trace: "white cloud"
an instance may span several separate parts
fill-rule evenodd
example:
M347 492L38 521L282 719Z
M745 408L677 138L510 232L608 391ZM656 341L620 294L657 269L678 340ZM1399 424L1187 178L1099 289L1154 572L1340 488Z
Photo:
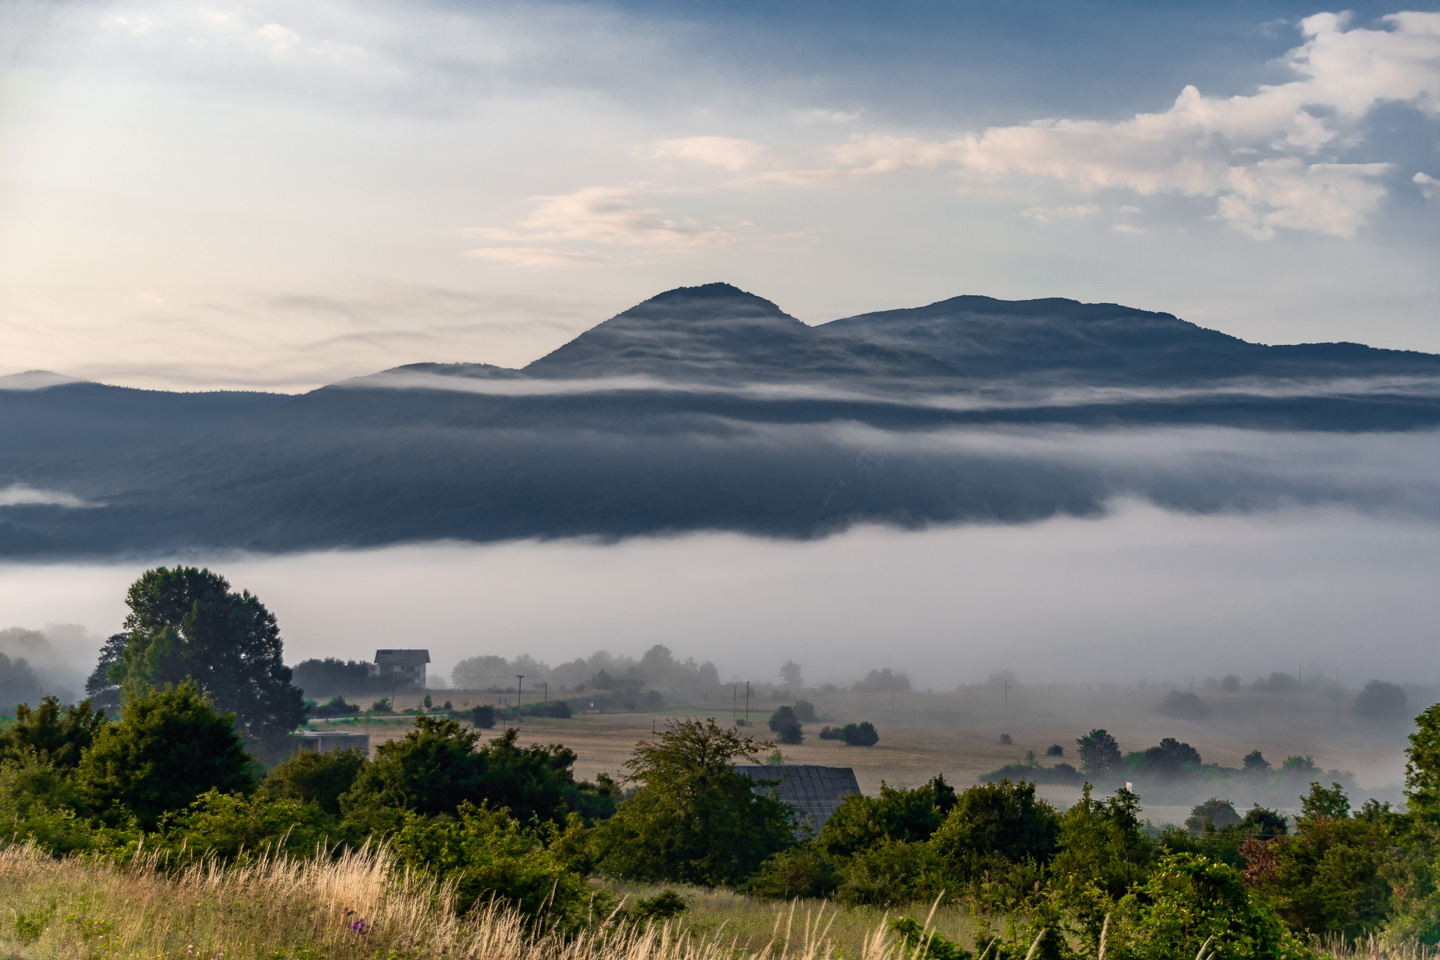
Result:
M761 159L766 154L766 147L750 140L718 136L700 136L659 141L649 146L649 155L662 159L682 159L721 167L734 171L743 170Z
M575 244L634 248L650 253L678 253L703 247L729 245L758 239L750 222L705 223L690 217L667 217L661 209L647 204L639 188L592 186L568 194L531 198L536 205L530 215L518 223L519 229L477 227L462 229L461 238L488 241L506 246L488 246L468 250L466 256L530 265L559 262L564 259L605 259L591 249L573 250Z
M1254 94L1221 98L1205 96L1194 86L1185 86L1169 109L1116 122L1079 119L1044 119L939 141L887 135L858 136L829 150L825 162L805 168L776 168L745 181L806 185L914 171L947 170L969 187L1012 191L1017 181L1052 181L1082 195L1107 190L1215 199L1218 216L1249 236L1266 240L1280 228L1352 238L1379 206L1391 165L1377 162L1343 162L1339 156L1358 142L1357 122L1379 103L1408 103L1427 115L1440 118L1440 13L1404 13L1383 18L1381 28L1347 28L1344 17L1323 13L1301 21L1305 41L1282 59L1297 78L1287 83L1261 86ZM1031 208L1022 214L1037 220L1054 219L1054 210L1086 210L1089 205Z
M1022 216L1040 223L1047 223L1057 220L1086 218L1099 212L1099 206L1095 204L1078 205L1051 207L1033 207L1021 212Z
M1423 172L1418 172L1413 176L1412 181L1419 186L1423 195L1427 199L1433 199L1436 195L1436 185L1440 184L1440 180Z
M34 488L22 483L16 483L0 489L0 507L45 505L72 508L82 508L94 505L66 492Z

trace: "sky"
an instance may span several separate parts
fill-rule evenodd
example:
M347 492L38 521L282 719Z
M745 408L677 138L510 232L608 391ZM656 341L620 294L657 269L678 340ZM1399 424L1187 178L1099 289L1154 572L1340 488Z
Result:
M1262 343L1343 340L1440 352L1440 182L1440 7L1360 4L1347 10L1294 2L728 3L219 2L7 0L0 13L0 375L37 368L119 384L174 389L301 389L414 361L467 361L521 366L635 302L672 287L724 279L769 299L808 323L972 293L1011 298L1062 296L1158 309Z
M526 364L629 306L672 287L727 280L810 323L970 294L1104 301L1163 311L1261 343L1350 341L1440 353L1440 5L1273 0L1000 2L622 2L7 0L0 4L0 376L35 369L149 389L298 391L416 361ZM205 557L279 615L291 657L353 654L419 634L435 645L439 667L481 651L559 660L603 647L634 656L654 641L717 662L726 677L771 670L794 655L817 682L888 664L942 687L1012 668L1022 680L1170 677L1302 667L1431 683L1440 525L1425 520L1328 507L1200 517L1122 502L1108 518L904 533L867 528L813 543L780 543L720 535L614 544L429 545L275 558ZM0 565L0 626L58 624L79 658L123 619L123 593L139 565ZM1401 447L1410 466L1355 454L1377 482L1432 487L1433 434Z

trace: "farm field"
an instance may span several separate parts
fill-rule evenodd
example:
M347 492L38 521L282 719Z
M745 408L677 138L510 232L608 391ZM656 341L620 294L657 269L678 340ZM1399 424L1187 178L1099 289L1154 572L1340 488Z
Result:
M803 744L781 747L786 762L853 767L863 792L874 794L883 782L902 787L915 787L939 773L956 786L969 785L986 772L1023 760L1030 750L1047 766L1059 760L1075 763L1075 739L1094 727L1108 728L1126 752L1152 746L1165 736L1191 743L1206 761L1236 767L1246 753L1257 748L1276 766L1289 755L1309 755L1319 767L1352 772L1362 790L1387 798L1397 794L1403 775L1407 725L1383 724L1355 717L1342 699L1337 721L1336 699L1325 690L1291 694L1201 692L1202 698L1216 707L1208 720L1181 720L1160 715L1155 709L1169 687L1149 685L1141 687L1013 687L1006 691L981 685L947 693L917 692L891 695L807 691L799 696L815 704L820 721L806 724ZM731 718L732 702L673 702L657 712L578 712L570 719L524 717L521 742L562 743L577 753L576 775L588 779L601 772L620 777L634 744L676 716L712 716L723 722ZM871 748L853 747L817 737L821 725L871 720L880 732L880 742ZM769 738L764 722L775 708L797 698L767 694L750 698L751 733ZM373 745L404 734L410 723L398 718L382 722L346 724L346 729L371 733ZM457 707L497 701L493 693L432 690L435 701L451 700ZM1143 814L1157 823L1178 822L1188 814L1188 806L1147 806ZM1043 784L1039 792L1054 803L1067 806L1080 793L1076 788ZM1065 747L1064 757L1045 757L1051 743ZM413 704L403 694L396 704L402 709ZM569 697L573 706L583 706L583 697ZM1001 743L1001 733L1009 733L1012 743ZM1415 703L1414 713L1429 704Z

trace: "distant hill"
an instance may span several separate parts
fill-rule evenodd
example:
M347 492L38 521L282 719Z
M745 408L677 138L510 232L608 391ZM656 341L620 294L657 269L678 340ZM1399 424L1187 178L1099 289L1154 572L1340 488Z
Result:
M1114 496L1138 496L1183 509L1215 510L1356 495L1339 477L1267 467L1264 453L1279 434L1310 434L1320 449L1342 434L1429 430L1440 425L1440 357L1347 344L1257 345L1164 314L1057 299L1011 302L971 296L807 326L760 298L724 283L668 291L604 322L519 371L485 364L412 364L299 395L160 393L34 377L0 393L0 481L72 493L91 506L0 501L0 557L150 554L220 547L278 551L444 539L476 540L727 530L766 536L814 538L862 521L909 527L974 520L1003 522L1098 513ZM1163 444L1107 448L1106 437L1217 427L1235 444L1256 440L1247 456L1167 460Z

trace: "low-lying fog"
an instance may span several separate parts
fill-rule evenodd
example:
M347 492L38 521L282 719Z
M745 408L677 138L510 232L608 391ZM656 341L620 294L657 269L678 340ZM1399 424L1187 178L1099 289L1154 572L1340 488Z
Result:
M1232 672L1248 679L1277 670L1322 674L1355 689L1371 677L1416 685L1440 681L1433 645L1440 616L1440 524L1317 509L1230 516L1190 516L1125 502L1102 520L1061 519L1025 526L974 525L911 533L869 527L815 542L764 541L726 534L635 540L609 545L581 542L527 542L487 546L439 544L273 557L194 557L260 597L279 618L290 662L316 656L368 659L377 647L429 647L433 676L447 678L455 661L474 654L531 655L550 664L603 649L632 656L663 642L678 656L714 661L723 678L774 680L783 661L798 660L809 683L846 683L874 667L907 670L919 688L948 689L1009 669L1024 683L1149 679L1181 685ZM125 588L145 567L173 560L157 556L148 563L0 565L0 626L43 630L82 676L102 638L121 626ZM89 633L50 630L45 624L78 624Z

